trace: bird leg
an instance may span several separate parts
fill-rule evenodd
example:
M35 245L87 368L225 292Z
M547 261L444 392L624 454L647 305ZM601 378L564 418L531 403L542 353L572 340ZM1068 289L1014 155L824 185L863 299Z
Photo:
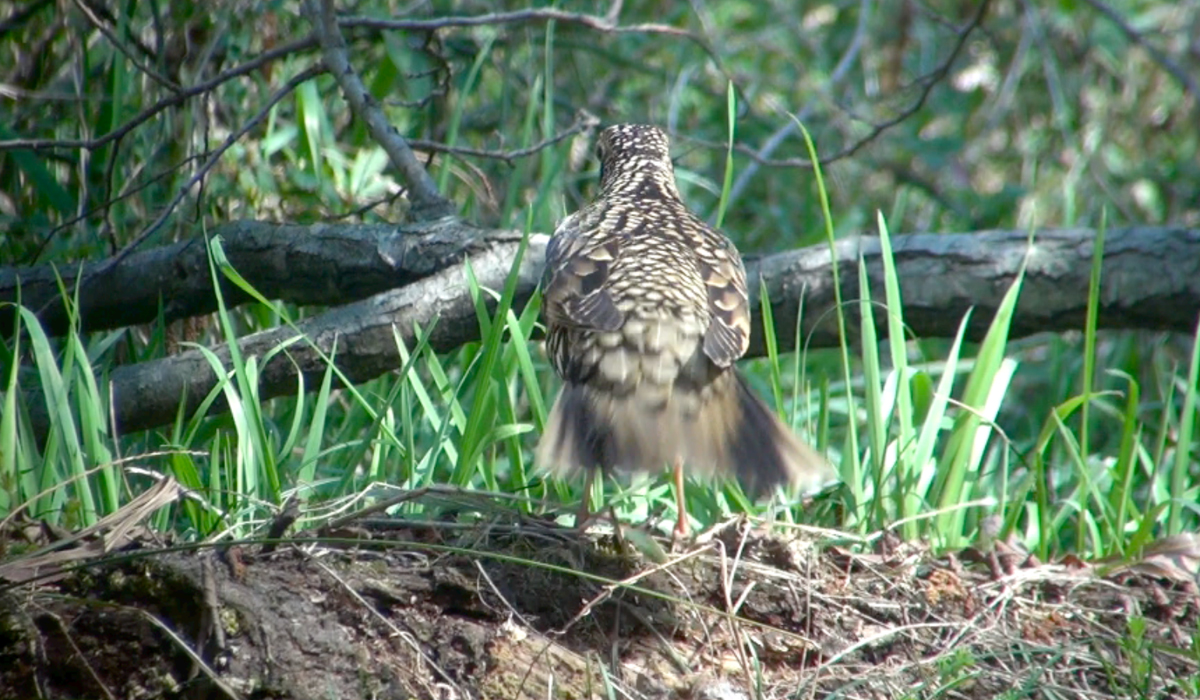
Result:
M586 476L579 509L577 513L575 524L575 529L582 532L591 516L590 507L590 500L592 488L597 469L588 469Z
M684 488L683 459L677 458L674 463L673 468L673 473L677 504L677 515L678 517L674 533L678 537L682 537L688 533L688 523L687 512L685 507Z

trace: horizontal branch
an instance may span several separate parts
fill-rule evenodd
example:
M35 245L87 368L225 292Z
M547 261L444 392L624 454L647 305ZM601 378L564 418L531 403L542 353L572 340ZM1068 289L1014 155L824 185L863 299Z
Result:
M973 308L968 337L981 339L1004 294L1025 263L1026 276L1013 327L1014 336L1079 329L1084 325L1094 232L1085 228L1039 232L1031 247L1025 231L991 231L961 235L917 234L892 237L907 326L916 337L953 336L964 313ZM335 355L338 366L352 382L365 381L401 366L392 330L410 346L416 341L415 327L434 328L429 340L434 349L445 352L479 339L478 325L461 260L403 287L338 307L300 323L299 329L310 342L294 342L261 368L260 396L266 398L296 393L298 374L304 374L306 391L315 387L326 369L320 353ZM1097 325L1109 329L1139 329L1192 332L1200 309L1200 229L1141 227L1108 231ZM830 249L824 245L748 260L755 317L750 356L765 354L757 294L760 278L768 291L781 349L793 350L797 318L803 319L802 336L809 348L837 345ZM176 416L178 397L185 396L189 415L214 385L216 376L199 352L191 351L161 359L117 368L110 375L116 421L123 431L141 430L170 422ZM866 262L873 300L883 298L883 272L878 238L839 240L836 251L844 301L859 299L857 264L860 257ZM520 239L509 231L480 235L468 259L481 285L499 290L511 268ZM544 260L545 235L534 235L520 271L517 304L522 307L536 286ZM279 328L247 336L240 341L242 355L263 357L268 351L295 338L293 329ZM322 288L337 286L319 277L306 278L317 296ZM46 430L44 409L30 402L39 430ZM321 236L364 227L314 227ZM213 350L228 367L229 348L222 346ZM875 305L881 335L885 332L883 308Z
M1082 330L1085 324L1095 230L1079 228L1037 231L1031 246L1029 231L991 230L965 234L916 234L892 236L893 254L901 291L904 320L911 334L918 338L954 337L963 315L972 310L966 336L973 341L982 339L1002 300L1024 263L1027 271L1009 337L1023 337L1043 332ZM1100 329L1194 332L1200 307L1200 230L1180 227L1130 227L1106 232L1097 324ZM751 280L761 277L766 283L781 349L793 350L797 314L802 313L802 337L809 348L837 345L830 253L824 246L771 255L747 265ZM877 237L839 240L837 251L844 303L859 299L857 260L860 254L866 262L880 338L886 334L883 300L883 270ZM755 312L750 355L765 354L757 297L751 304ZM848 310L857 319L857 304ZM847 330L856 333L856 324Z
M417 281L460 260L471 249L489 239L519 240L520 233L502 230L484 231L455 220L441 220L420 225L298 225L248 221L229 222L212 230L211 237L220 237L222 248L231 264L266 297L304 305L338 306ZM69 319L59 286L60 277L65 288L73 291L79 270L91 281L79 302L78 313L83 330L92 331L155 322L161 304L164 320L169 322L213 312L217 309L203 236L132 254L98 277L93 275L111 264L111 259L72 267L51 265L22 268L0 268L0 301L17 302L37 312L47 333L62 336L69 328ZM223 298L229 306L250 302L250 297L226 280L222 285ZM0 328L12 328L13 307L0 307Z
M410 285L330 310L296 325L308 342L293 342L298 336L292 328L280 327L243 337L238 343L243 357L262 357L272 349L291 342L286 352L278 353L260 369L260 395L264 400L297 392L297 375L304 375L306 391L319 387L326 366L322 356L332 356L348 380L358 384L402 366L396 344L396 334L411 348L416 341L416 328L431 329L428 342L437 351L448 351L479 337L478 321L464 275L465 263L459 263ZM190 415L216 383L216 374L200 352L190 351L160 359L116 368L111 375L113 407L119 429L124 432L155 427L174 420L180 397L186 397L186 415ZM496 289L503 287L520 242L492 237L484 247L470 256L470 264L481 286ZM519 303L523 306L535 287L544 259L546 236L534 236L522 267ZM212 349L224 367L231 367L229 347L224 344Z

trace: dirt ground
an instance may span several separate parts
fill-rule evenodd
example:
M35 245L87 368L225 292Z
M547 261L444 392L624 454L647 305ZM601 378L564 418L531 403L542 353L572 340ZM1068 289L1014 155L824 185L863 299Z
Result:
M407 523L384 518L265 550L261 544L213 548L165 547L141 536L116 555L79 566L39 567L40 580L0 584L0 698L697 698L1040 698L1195 697L1200 691L1200 606L1194 574L1180 566L1196 548L1195 538L1174 541L1134 563L1099 567L1072 560L1046 565L1003 544L939 558L884 537L865 544L831 533L797 532L788 537L764 534L743 521L732 522L661 558L608 534L581 535L541 521ZM29 576L0 567L10 580Z

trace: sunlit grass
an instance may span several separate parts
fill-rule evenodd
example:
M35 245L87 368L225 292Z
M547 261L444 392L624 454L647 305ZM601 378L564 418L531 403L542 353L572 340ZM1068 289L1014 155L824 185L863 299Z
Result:
M482 340L445 356L430 349L423 331L412 348L396 335L402 369L354 389L336 388L338 372L332 363L317 387L300 386L293 398L264 402L257 395L257 374L268 359L231 354L229 366L198 345L221 378L195 416L180 416L167 431L112 439L105 378L114 347L98 335L93 353L75 330L57 342L43 335L28 309L17 315L19 326L5 345L3 415L0 419L0 499L5 517L22 507L30 516L81 527L118 508L148 482L122 474L115 457L139 449L165 451L149 462L209 502L207 507L184 501L154 523L202 537L213 532L250 536L289 493L297 493L312 511L383 481L413 489L434 484L534 495L517 506L531 512L575 503L579 486L546 480L528 459L556 385L535 341L537 302L514 310L515 275L502 290L480 288L468 271L465 280L476 300ZM983 518L1000 517L1005 528L1045 557L1066 551L1103 555L1133 551L1153 538L1195 527L1197 480L1188 468L1194 432L1200 347L1193 338L1191 355L1146 396L1145 371L1108 370L1104 356L1080 365L1095 366L1110 386L1019 410L1041 418L1037 435L1012 434L998 429L1025 373L1039 368L1013 356L1006 339L1021 285L1017 280L981 343L965 343L966 318L943 356L908 360L914 345L905 335L901 289L890 260L889 231L881 218L878 230L886 277L881 301L860 268L861 297L845 307L854 310L860 342L840 348L848 369L842 378L815 388L803 362L780 352L765 295L767 358L746 364L753 378L808 437L826 431L825 447L846 482L817 500L815 509L795 504L781 515L791 520L868 533L897 526L906 538L929 540L939 547L959 547L974 540ZM609 484L607 497L624 519L674 515L666 480L653 475L626 486ZM721 490L690 482L686 493L690 514L701 528L737 511L765 512L734 487ZM1089 405L1093 434L1116 436L1085 449L1077 421ZM222 336L232 341L239 324L221 301L216 322ZM1124 351L1125 344L1103 343L1089 327L1081 344L1089 352ZM49 417L50 432L41 440L33 433L29 400ZM218 256L212 274L232 275L239 285L248 285ZM884 317L888 340L882 345L874 322ZM419 502L402 507L410 515L426 512ZM21 371L12 361L25 356L32 371ZM211 411L219 399L228 410Z
M835 349L807 349L804 337L788 338L798 350L782 353L769 294L761 288L767 357L742 363L751 381L800 434L824 450L843 477L841 485L805 504L783 493L768 503L751 503L735 484L688 483L685 495L692 520L701 529L741 511L868 535L887 529L949 549L971 544L989 518L1045 558L1067 551L1090 555L1127 554L1157 537L1198 527L1195 451L1200 330L1186 357L1172 355L1166 346L1096 331L1103 236L1097 237L1088 318L1078 341L1009 338L1023 283L1018 277L981 341L967 341L968 312L953 339L914 339L905 326L904 290L895 272L888 221L878 214L875 224L884 284L872 289L864 257L855 271L860 294L837 301L836 322L844 342ZM331 362L343 348L335 347L320 380L300 378L293 395L265 402L258 393L258 376L268 361L285 357L288 343L308 342L298 335L262 357L242 356L232 341L250 330L289 325L301 311L266 299L234 269L213 240L211 273L256 298L255 304L231 310L221 297L206 334L189 347L201 352L219 379L193 416L180 413L170 427L114 438L107 377L119 361L161 358L168 345L161 322L143 337L127 332L81 334L77 318L64 338L47 338L30 309L21 309L2 343L0 437L0 519L19 512L71 527L85 526L121 507L151 482L121 466L132 456L151 453L138 468L172 476L200 500L185 500L156 514L152 524L196 538L252 536L289 496L301 499L304 526L317 525L333 503L373 504L378 483L413 489L436 485L527 496L511 506L532 513L571 511L582 496L579 484L549 479L529 459L558 385L539 348L538 301L514 308L515 276L500 289L484 289L466 268L463 279L475 302L481 340L450 353L436 353L427 342L431 328L395 330L399 370L354 387ZM273 118L253 160L263 164L279 153L325 196L341 198L368 186L377 152L344 153L321 93L305 89L296 94L295 124ZM566 209L564 178L571 144L563 143L515 163L495 217L528 232L550 231ZM562 116L555 108L554 31L536 48L544 62L522 107L518 147L552 136ZM673 519L674 501L665 475L605 483L605 500L623 520ZM730 88L724 114L729 141L715 217L725 219L734 170L737 106ZM838 249L837 222L821 171L800 183L814 193L831 255ZM473 90L489 90L473 70L450 113L452 141ZM413 518L440 516L436 503L414 500L396 507ZM434 167L442 185L455 188L453 157ZM227 361L208 348L219 341L230 345ZM34 416L46 416L47 433L36 435ZM466 216L478 215L480 203L471 199ZM76 290L61 290L70 307ZM813 161L817 147L804 131Z

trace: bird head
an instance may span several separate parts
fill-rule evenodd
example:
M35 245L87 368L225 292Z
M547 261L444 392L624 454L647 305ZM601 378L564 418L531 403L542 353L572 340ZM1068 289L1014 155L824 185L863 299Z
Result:
M601 132L597 142L597 152L601 166L601 190L606 195L646 195L656 189L679 200L669 150L669 139L665 131L656 126L640 124L619 124L608 127Z

